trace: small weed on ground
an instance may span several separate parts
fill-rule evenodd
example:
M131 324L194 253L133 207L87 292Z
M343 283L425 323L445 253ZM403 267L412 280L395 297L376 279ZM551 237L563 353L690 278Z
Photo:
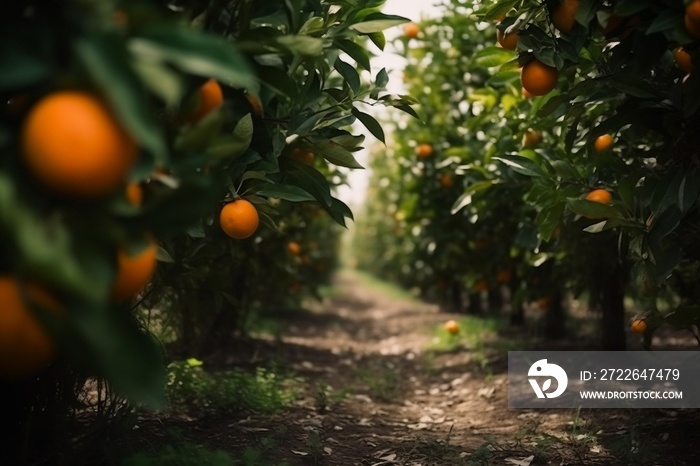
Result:
M192 358L185 361L177 361L168 365L167 392L171 407L176 410L180 409L210 413L247 412L270 414L289 406L296 396L295 381L289 377L285 377L269 369L257 368L252 374L238 369L213 373L209 373L202 368L202 362Z

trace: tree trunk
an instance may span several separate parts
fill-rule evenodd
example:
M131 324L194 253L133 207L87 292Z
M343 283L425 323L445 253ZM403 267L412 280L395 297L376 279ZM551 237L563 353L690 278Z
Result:
M562 304L562 296L560 290L553 293L549 307L546 313L545 322L545 338L548 340L555 340L563 338L566 333L566 314L565 309Z
M625 290L626 276L624 268L618 264L614 269L606 282L602 284L601 294L602 326L602 344L603 350L610 351L623 351L626 349L625 316L624 300Z
M465 313L465 308L463 298L463 291L461 286L459 282L455 281L451 283L450 289L451 307L453 312L460 313Z

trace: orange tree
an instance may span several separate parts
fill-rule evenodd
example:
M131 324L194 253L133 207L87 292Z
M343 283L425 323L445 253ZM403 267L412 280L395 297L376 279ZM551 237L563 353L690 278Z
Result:
M670 64L679 44L686 46L692 64L693 47L682 2L659 6L651 2L554 2L502 1L498 2L455 2L446 6L448 14L439 21L422 23L423 39L407 41L410 64L405 73L412 93L420 98L425 125L409 123L398 130L397 160L393 168L406 187L393 201L400 205L398 218L407 218L403 250L414 254L395 259L408 280L423 280L423 288L445 283L436 280L438 269L462 283L487 285L506 257L521 282L515 296L530 299L554 293L549 302L560 303L556 295L565 290L587 294L591 305L602 310L601 332L606 349L624 348L624 293L633 294L649 322L645 343L664 317L671 323L689 326L695 317L687 284L693 275L692 229L697 187L692 178L692 139L685 130L696 110L691 75L683 81L684 72ZM451 208L462 220L436 214L437 209L447 210L433 183L436 169L448 169L463 192ZM561 311L555 307L549 312L553 335L561 332ZM495 44L496 39L517 35L514 52ZM662 316L655 310L657 292L673 307ZM431 155L420 159L411 147L431 143ZM460 265L453 267L437 256L440 248L449 249L447 257ZM492 23L495 28L475 28L476 17ZM489 251L482 238L502 249ZM635 287L626 288L630 268ZM662 288L656 285L670 277Z
M529 200L543 218L538 224L543 239L549 239L559 224L580 226L597 237L615 236L622 258L630 261L635 292L647 323L643 340L648 346L651 333L664 322L694 329L698 313L687 285L693 279L698 257L694 246L698 191L695 135L689 130L697 119L699 104L696 77L691 70L698 37L693 14L698 2L566 1L562 2L500 1L480 11L483 19L494 19L506 13L520 37L517 47L519 61L524 67L536 60L557 71L558 78L554 90L545 94L546 102L538 113L538 119L555 115L561 127L566 150L556 157L507 157L503 161L531 180ZM615 287L625 282L625 268L623 264L613 276ZM589 193L600 188L610 192L610 197L591 197ZM656 308L662 297L665 305L662 313ZM680 46L688 55L679 54Z
M216 289L209 302L222 303L239 286L235 279L219 289L213 267L221 266L221 279L234 278L242 263L255 264L257 280L264 280L265 264L255 263L257 257L288 254L254 237L255 232L284 230L281 219L291 212L291 219L319 209L341 224L353 214L333 194L337 166L359 168L353 156L363 140L346 129L357 119L381 139L384 135L376 121L360 109L358 102L403 107L405 103L382 92L388 78L384 70L373 70L369 84L360 79L359 69L370 70L366 40L383 47L383 30L406 21L377 11L383 1L342 2L298 1L165 2L133 0L3 3L0 90L4 104L0 118L0 244L1 301L11 306L1 311L0 332L4 335L0 358L2 396L18 400L2 412L19 436L31 431L27 412L47 414L60 396L70 401L86 376L104 377L115 390L132 401L157 405L162 401L163 369L161 350L130 309L155 272L157 285L177 286L185 275L193 288ZM243 199L251 203L241 235L252 239L236 240L225 234L219 223L224 205ZM294 156L294 149L314 152L314 160ZM163 304L185 312L172 294ZM329 225L306 220L313 228L324 229ZM21 350L32 340L37 351ZM31 425L52 428L36 418ZM262 227L254 229L253 211Z

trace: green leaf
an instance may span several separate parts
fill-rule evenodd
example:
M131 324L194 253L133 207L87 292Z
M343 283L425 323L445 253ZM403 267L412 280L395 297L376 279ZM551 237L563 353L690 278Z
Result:
M21 42L13 43L13 41L6 42L7 36L3 34L3 47L0 48L0 63L2 63L2 70L0 73L0 89L12 92L20 88L33 85L45 79L50 73L50 67L39 56L35 56L30 52L30 48Z
M260 196L278 198L293 202L314 201L315 197L300 187L292 185L280 184L267 184L259 189L256 189L254 193Z
M317 38L301 35L284 35L276 38L275 42L288 51L296 55L305 56L316 56L323 53L323 41Z
M574 165L564 160L555 160L551 162L551 165L554 169L556 173L562 180L569 181L576 180L580 180L581 176Z
M168 152L160 126L148 104L149 100L148 96L137 77L128 65L127 59L124 55L118 38L102 35L100 36L83 36L73 44L78 56L92 78L99 87L117 114L119 120L141 145L150 152L158 162L163 163L167 162Z
M668 8L661 11L655 18L651 24L647 29L646 34L648 35L659 32L675 29L683 20L683 11L678 9Z
M130 40L129 47L131 51L142 59L155 60L171 63L183 71L199 76L217 79L230 86L244 88L257 93L258 86L253 74L244 58L236 52L232 44L219 37L201 32L192 28L159 24L139 30L139 36Z
M368 71L371 69L369 56L367 50L361 46L350 40L346 39L336 39L335 44L338 47L354 60L363 68Z
M153 339L141 331L128 317L128 313L82 301L71 307L71 318L84 345L68 345L68 351L73 353L74 359L78 361L88 359L88 364L101 375L107 378L116 391L124 395L134 404L143 404L152 408L158 408L164 406L165 371L161 352Z
M207 147L207 155L213 159L220 160L233 158L244 154L250 146L252 140L254 128L251 114L246 114L236 125L232 135L217 139Z
M492 67L500 66L508 62L513 59L514 53L513 51L507 50L500 47L490 46L491 47L486 47L480 50L474 55L473 60L477 66Z
M348 227L347 226L345 219L348 218L352 220L354 219L351 209L343 202L336 198L333 198L331 204L327 206L324 206L325 209L338 224L344 227Z
M364 18L363 22L351 25L350 28L362 34L370 34L384 31L386 29L402 24L410 22L411 21L407 18L395 15L389 15L382 13L373 13Z
M357 109L353 106L352 113L371 133L373 135L383 143L385 143L385 135L383 130L381 126L374 117Z
M330 139L327 139L315 144L314 147L314 151L319 155L320 155L330 162L336 165L351 168L360 169L364 168L357 162L351 152L346 149L346 148Z
M320 204L326 207L330 206L333 201L330 191L330 187L327 180L319 171L312 167L298 165L296 170L287 172L288 180L313 195L318 200Z
M697 169L693 169L690 173L683 176L683 179L679 188L678 199L678 206L682 213L687 213L696 202L700 193L700 180L698 176Z
M375 85L380 88L386 88L387 85L389 81L389 77L386 68L382 68L377 74L375 80Z
M481 17L483 21L492 21L497 19L507 14L520 0L501 0L490 6L483 11L479 10L476 14L476 16Z
M653 0L620 0L615 6L615 13L621 16L630 16L651 7L653 3Z
M381 32L374 32L376 33L371 33L367 35L372 42L382 51L383 51L386 45L386 39L385 35Z
M345 80L355 94L359 93L361 84L359 75L355 68L348 64L337 58L334 64L334 67L340 74Z
M689 327L692 325L697 325L700 320L700 306L694 305L684 305L678 307L666 315L664 320L670 325L678 327Z
M544 241L548 241L550 240L560 221L565 209L565 204L561 202L556 203L542 208L538 213L536 219L536 224L538 225L539 233Z
M567 199L567 207L572 211L587 218L595 219L608 218L618 218L619 214L618 210L612 206L591 201L584 199Z
M517 155L495 157L492 159L500 161L518 173L528 176L535 177L543 177L545 174L537 163L530 159L529 158Z
M71 294L81 296L91 300L99 300L108 294L113 277L111 262L100 249L98 244L92 245L89 241L76 248L74 234L60 217L47 217L34 212L19 198L10 178L0 173L0 230L11 246L22 259L21 264L22 272L42 282L48 283ZM90 232L96 235L102 232L95 228Z
M484 180L473 183L470 183L462 194L453 204L451 208L451 214L455 214L461 210L465 207L471 204L472 200L472 195L476 192L486 190L492 187L496 183L491 180Z
M680 192L681 185L685 176L683 170L677 170L668 174L661 179L655 187L653 192L650 206L655 216L659 216L667 209L673 205L677 205Z

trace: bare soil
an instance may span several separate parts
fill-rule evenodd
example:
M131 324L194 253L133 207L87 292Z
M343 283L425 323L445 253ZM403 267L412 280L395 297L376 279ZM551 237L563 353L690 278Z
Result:
M352 273L341 273L337 278L337 293L326 301L288 319L281 338L262 337L240 342L204 360L209 367L251 366L274 360L291 371L301 381L294 405L272 416L253 415L223 416L143 415L138 423L137 440L128 445L136 449L152 449L181 440L228 452L240 464L265 465L516 465L699 465L700 459L696 446L700 444L699 414L697 410L508 410L506 389L507 349L526 349L543 344L521 338L526 330L508 327L492 338L483 338L475 348L467 342L445 351L431 350L437 329L447 320L461 317L429 304L394 296L366 283ZM596 342L580 336L559 343L560 348L596 348ZM657 343L690 344L685 334L665 334ZM630 338L630 349L641 349L635 338Z

